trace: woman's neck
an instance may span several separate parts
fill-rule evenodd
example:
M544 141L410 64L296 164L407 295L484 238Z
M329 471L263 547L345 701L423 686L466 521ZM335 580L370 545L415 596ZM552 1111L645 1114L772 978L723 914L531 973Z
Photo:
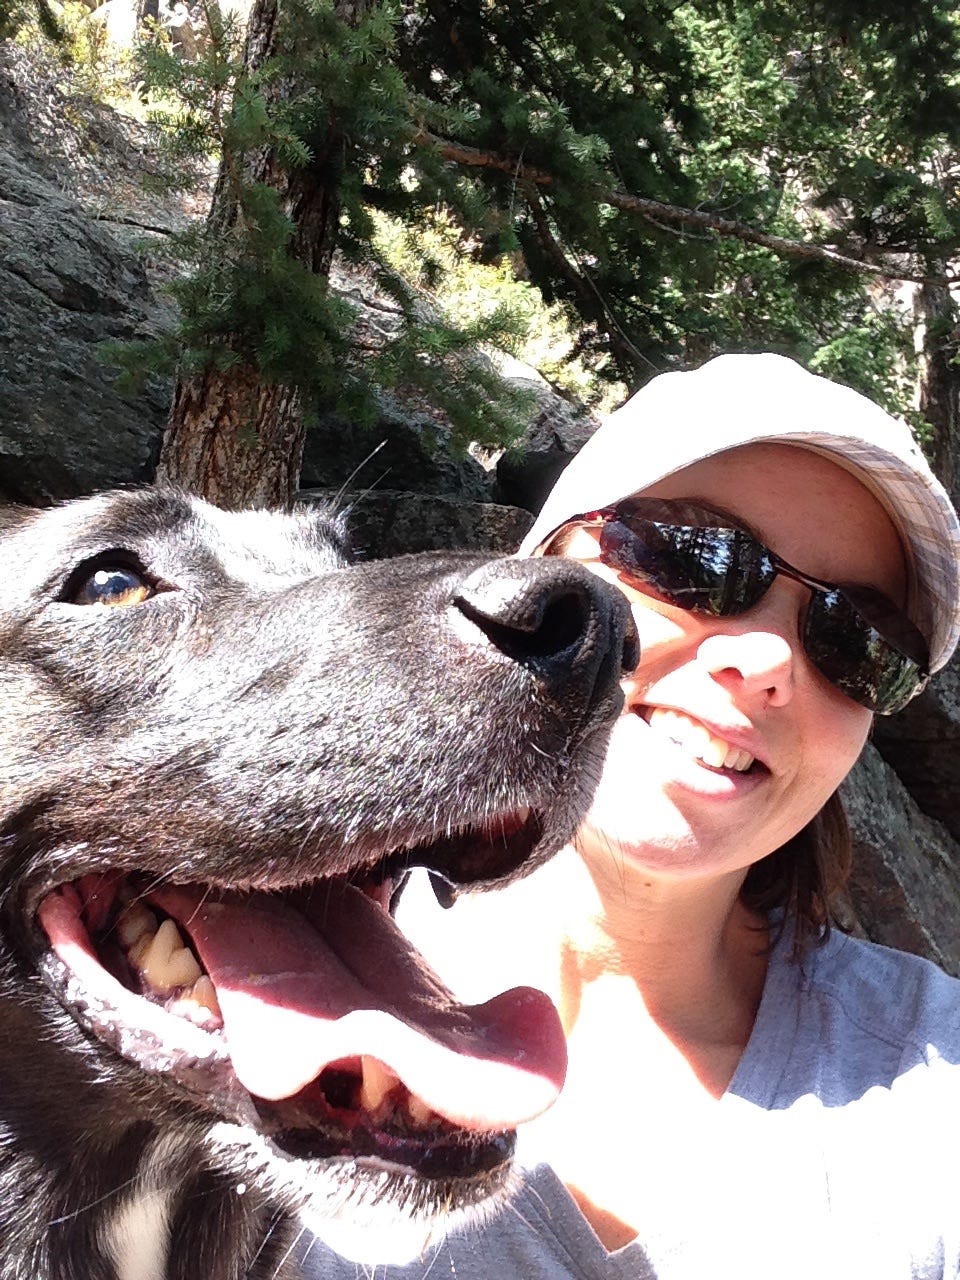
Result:
M541 920L544 948L559 957L556 994L569 1036L573 1033L585 1001L615 1002L638 1017L651 1020L676 1045L747 1044L765 978L767 934L763 923L740 903L741 873L711 880L661 881L619 864L611 857L599 866L588 866L572 849L564 850L550 870L557 889L548 896L554 902L572 904L565 920L561 909L552 920Z
M589 865L569 847L536 873L500 893L470 895L447 914L428 909L420 922L402 901L403 928L462 998L480 1002L512 985L531 984L550 994L560 1010L568 1037L569 1071L559 1102L523 1130L533 1154L551 1163L608 1249L618 1247L634 1235L643 1211L636 1170L637 1153L651 1148L651 1136L677 1122L677 1115L706 1122L733 1075L751 1033L765 980L767 933L739 901L740 876L710 881L654 881L610 855L598 866ZM615 1124L618 1140L598 1142L597 1133Z
M729 1085L752 1031L766 976L767 929L739 903L739 881L657 884L615 869L609 876L589 870L573 850L565 850L545 872L535 933L524 945L553 953L556 969L553 991L568 1037L569 1067L566 1085L557 1104L530 1127L529 1138L566 1184L606 1248L617 1249L634 1237L643 1213L635 1166L636 1152L656 1145L658 1126L674 1124L681 1114L689 1124L710 1124L712 1110ZM615 1122L618 1141L597 1143L597 1129ZM561 916L562 903L577 904L565 921Z

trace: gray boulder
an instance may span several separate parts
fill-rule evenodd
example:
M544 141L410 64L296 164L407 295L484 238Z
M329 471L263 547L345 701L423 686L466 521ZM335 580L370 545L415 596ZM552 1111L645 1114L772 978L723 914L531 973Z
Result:
M345 496L329 491L318 490L302 495L308 501L333 502L345 511L353 545L359 559L377 559L409 553L440 550L488 551L497 554L508 554L514 550L532 524L532 516L522 509L486 502L466 502L451 498L417 493L377 490Z
M953 974L960 976L960 848L945 827L922 812L901 782L875 749L869 746L840 790L853 838L853 869L848 888L848 904L861 933L885 944L931 958Z
M428 494L469 503L490 502L491 486L487 472L472 456L459 456L450 446L447 432L423 413L406 410L398 400L382 392L378 398L379 415L372 427L353 423L335 413L322 414L307 429L301 476L301 489L337 489L346 486L349 491L362 493L369 488Z
M535 400L535 411L523 436L516 446L504 452L496 463L495 501L522 507L536 515L561 472L599 425L599 418L583 407L571 403L554 392L544 381L529 377L512 377L514 385L531 392Z
M0 122L4 127L4 142L0 150L0 291L3 297L0 328L0 497L42 504L110 486L148 480L152 472L169 401L169 388L156 379L133 394L121 394L99 348L104 342L158 332L164 321L164 310L151 291L139 255L122 247L57 186L18 120L12 70L4 64L0 68Z
M960 840L960 660L956 656L944 671L939 672L924 692L896 716L878 719L874 731L874 741L880 754L895 771L922 811L943 823L952 836Z

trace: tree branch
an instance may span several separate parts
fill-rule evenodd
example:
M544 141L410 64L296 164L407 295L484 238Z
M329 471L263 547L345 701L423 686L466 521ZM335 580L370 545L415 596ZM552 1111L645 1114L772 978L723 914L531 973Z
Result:
M631 368L650 366L650 362L628 338L608 302L600 293L590 275L571 262L553 234L536 185L525 178L521 185L543 249L560 273L571 285L580 301L584 315L595 320L608 337L614 358L624 375Z
M596 186L592 190L595 198L625 212L637 214L655 225L659 222L684 227L704 229L719 235L758 245L782 256L824 262L862 275L921 284L937 284L952 283L960 277L915 274L853 258L815 243L795 240L762 231L748 224L703 211L690 209L615 189ZM464 167L493 169L514 175L528 183L541 187L554 187L556 183L552 173L529 166L520 160L484 151L437 136L421 127L415 130L412 140L415 146L434 148L444 158Z

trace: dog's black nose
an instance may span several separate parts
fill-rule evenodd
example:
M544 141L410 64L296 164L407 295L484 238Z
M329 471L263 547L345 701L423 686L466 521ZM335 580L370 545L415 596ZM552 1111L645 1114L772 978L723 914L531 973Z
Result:
M622 593L573 561L561 558L535 559L505 559L482 566L462 582L452 597L455 607L486 634L491 643L512 659L532 666L559 693L566 693L571 681L592 686L596 681L608 683L635 669L640 652L632 616Z

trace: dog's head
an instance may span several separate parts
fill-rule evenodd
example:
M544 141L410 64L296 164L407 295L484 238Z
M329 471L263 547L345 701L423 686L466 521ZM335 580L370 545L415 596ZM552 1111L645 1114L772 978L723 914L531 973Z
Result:
M514 1126L549 1105L563 1079L564 1039L552 1007L539 993L519 988L476 1008L458 1005L405 941L389 911L410 867L425 866L446 886L502 882L548 856L570 836L587 799L607 727L619 708L626 613L618 597L572 563L429 555L345 567L339 527L325 515L226 514L180 494L150 491L106 495L41 513L10 509L0 515L0 914L3 929L0 1103L25 1114L37 1101L15 1062L15 1044L31 1037L47 1122L31 1140L108 1150L131 1125L202 1128L218 1160L296 1203L362 1186L425 1210L482 1199L503 1179Z

